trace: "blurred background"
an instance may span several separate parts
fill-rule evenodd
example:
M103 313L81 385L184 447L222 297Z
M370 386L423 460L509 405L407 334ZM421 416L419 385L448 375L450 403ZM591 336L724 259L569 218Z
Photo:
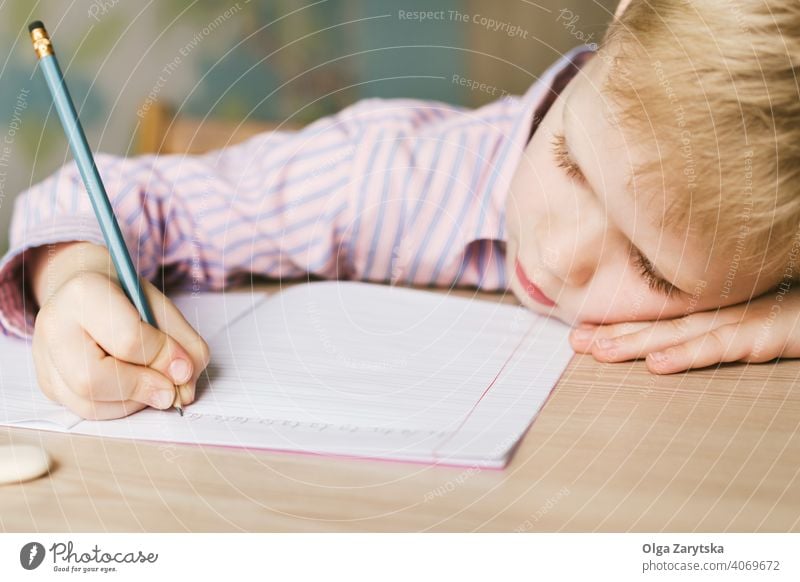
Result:
M72 158L33 53L27 26L31 20L42 20L48 29L92 150L134 156L142 122L153 107L168 106L180 115L239 123L244 120L305 124L366 97L419 97L475 107L510 94L521 94L562 54L578 44L599 42L618 0L324 0L301 2L286 0L151 0L145 3L117 0L63 1L6 0L0 4L0 195L0 252L7 250L9 221L15 196Z

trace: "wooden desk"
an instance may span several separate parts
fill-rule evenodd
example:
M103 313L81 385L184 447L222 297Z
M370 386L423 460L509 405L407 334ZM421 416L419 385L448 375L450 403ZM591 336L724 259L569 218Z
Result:
M50 477L22 485L0 487L0 530L9 531L297 531L797 531L800 518L800 387L796 389L800 360L750 366L732 365L670 376L650 375L643 361L601 365L590 356L576 355L505 471L453 468L180 445L163 445L6 428L0 430L0 442L42 443L58 462ZM516 303L514 297L459 291L463 295Z

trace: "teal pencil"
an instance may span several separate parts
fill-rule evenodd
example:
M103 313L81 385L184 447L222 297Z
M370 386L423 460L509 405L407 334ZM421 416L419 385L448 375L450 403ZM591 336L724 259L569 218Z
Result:
M132 261L97 168L53 50L49 35L41 21L34 21L29 26L32 42L56 109L89 197L124 292L140 313L142 320L156 328L156 321L141 287L141 283ZM174 405L183 417L183 411L180 394L180 387L176 387L176 397Z

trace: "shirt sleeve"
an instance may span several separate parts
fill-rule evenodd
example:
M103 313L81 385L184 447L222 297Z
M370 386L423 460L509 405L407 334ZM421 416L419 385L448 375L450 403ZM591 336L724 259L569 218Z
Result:
M345 228L341 224L348 201L347 193L352 176L352 161L361 128L345 111L323 118L296 132L276 131L260 134L242 143L200 155L149 155L127 158L98 153L94 158L138 274L163 287L174 285L195 290L222 290L228 285L241 283L254 273L268 277L289 278L310 274L325 278L348 278L351 273L338 251ZM67 241L87 241L106 246L75 162L69 162L43 181L20 194L15 200L10 231L10 248L0 262L0 332L30 339L38 307L24 281L27 249Z
M346 238L348 262L358 279L402 285L437 287L472 287L488 292L506 291L511 274L506 272L507 235L505 208L513 179L531 134L556 97L594 50L588 44L569 51L543 73L522 96L504 96L475 110L428 100L400 99L366 101L360 106L359 118L370 121L366 126L362 146L354 161L358 183L354 185Z
M503 240L505 196L525 132L524 115L529 109L518 97L507 97L474 110L437 102L418 100L374 100L362 106L359 117L381 119L381 123L371 123L366 126L364 144L355 159L357 181L348 213L347 257L357 279L403 286L427 287L476 286L485 291L501 289L504 283Z

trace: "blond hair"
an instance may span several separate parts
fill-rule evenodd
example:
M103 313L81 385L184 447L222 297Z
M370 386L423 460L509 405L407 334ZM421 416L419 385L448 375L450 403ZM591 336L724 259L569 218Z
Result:
M800 131L800 1L770 2L766 0L633 0L607 32L599 49L611 65L604 87L623 130L631 128L633 137L650 149L651 157L633 171L631 189L644 195L663 192L666 200L661 226L699 238L743 272L775 273L789 264L800 250Z

